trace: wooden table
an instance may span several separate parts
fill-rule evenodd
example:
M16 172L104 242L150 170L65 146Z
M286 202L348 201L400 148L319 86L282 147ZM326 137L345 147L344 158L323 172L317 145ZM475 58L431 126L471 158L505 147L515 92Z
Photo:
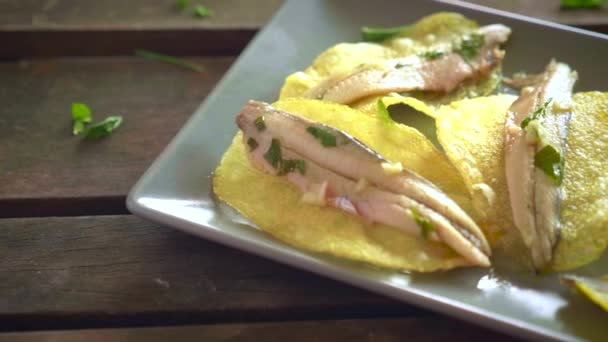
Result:
M504 341L510 338L488 330L382 297L185 234L129 215L124 204L128 190L219 80L248 41L280 5L281 0L204 0L216 15L204 20L174 9L174 0L119 0L97 1L67 0L0 0L0 177L0 339L106 340L111 339L167 340L171 338L292 340L296 341L350 339L419 340L491 338ZM601 31L607 29L606 11L559 12L556 1L477 1L502 8ZM70 103L87 102L98 119L114 113L125 117L124 125L110 138L93 142L70 136ZM136 47L178 55L187 55L206 69L198 73L132 56Z

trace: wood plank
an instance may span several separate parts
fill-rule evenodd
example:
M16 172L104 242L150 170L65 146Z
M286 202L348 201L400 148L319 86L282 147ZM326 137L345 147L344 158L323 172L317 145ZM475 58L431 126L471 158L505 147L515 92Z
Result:
M0 147L0 217L126 213L124 201L129 189L202 101L232 62L234 58L193 58L206 69L199 73L142 58L120 58L66 59L33 60L19 63L0 63L0 72L3 80L0 84ZM123 115L123 125L110 137L97 141L87 141L71 135L71 117L70 110L72 102L85 102L92 109L95 120L100 120L109 115Z
M348 286L207 241L130 216L0 219L0 327L2 331L22 330L57 329L234 322L294 319L326 319L408 315L427 316L431 313Z
M541 1L535 0L464 0L469 2L506 11L512 12L528 16L579 27L600 32L608 33L608 5L597 9L579 9L575 10L569 9L562 9L560 6L560 0L545 0Z
M20 342L37 341L118 341L126 340L133 341L208 341L224 340L237 341L290 341L294 342L325 341L422 341L463 340L517 341L516 339L472 325L441 317L410 317L408 318L366 319L319 321L277 322L246 324L228 324L162 327L83 330L10 333L0 334L0 341L16 341Z
M213 16L206 18L197 18L193 13L193 6L199 2L191 1L188 9L180 11L175 7L176 0L114 0L85 2L77 0L24 0L20 1L0 0L0 41L4 42L0 47L0 59L12 59L36 56L91 56L130 55L135 48L159 50L169 53L183 55L236 54L246 45L258 29L268 21L280 6L281 0L250 1L246 0L208 0L203 2L213 11Z

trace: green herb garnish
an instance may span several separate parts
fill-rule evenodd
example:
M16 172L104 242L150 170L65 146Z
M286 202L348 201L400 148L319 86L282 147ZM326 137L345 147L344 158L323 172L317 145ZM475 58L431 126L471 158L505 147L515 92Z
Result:
M436 50L430 50L418 54L419 57L425 58L430 60L434 60L443 57L444 53L444 52Z
M286 159L281 161L279 170L278 175L284 175L290 172L296 171L297 170L302 176L305 172L305 162L304 160L296 159Z
M572 9L585 8L589 9L590 8L599 8L606 1L604 0L561 0L560 3L561 7L564 8Z
M171 64L198 72L204 71L203 67L197 64L193 63L171 56L149 51L140 49L135 50L135 55L150 60L154 61L158 61Z
M552 100L552 98L551 98L544 102L544 104L536 108L534 112L523 120L522 121L520 126L523 129L527 127L531 121L536 120L546 115L546 111L549 104Z
M404 32L410 26L402 26L387 28L379 28L367 27L365 26L361 28L361 36L363 41L368 42L380 42L396 36Z
M485 40L484 35L478 34L471 34L470 36L466 36L461 40L460 44L454 51L462 56L465 60L469 61L476 57L480 49L483 45Z
M563 178L564 161L563 160L560 153L551 145L547 145L535 154L534 161L534 165L543 171L549 178L553 180L556 185L561 185Z
M120 116L109 116L102 121L88 127L85 132L85 138L93 139L97 139L102 138L109 135L118 128L121 124L124 119Z
M336 147L336 138L329 129L323 127L315 126L309 126L306 131L319 140L324 147Z
M278 139L273 139L272 138L270 147L264 155L264 158L276 169L278 168L282 160L282 155L281 151L280 142Z
M419 212L415 209L413 208L409 208L412 217L419 227L420 227L422 236L426 239L428 239L429 235L435 230L433 223L427 218L423 216L421 216Z
M391 117L389 112L386 106L380 97L377 101L377 111L379 120L383 122L392 123L394 122Z
M250 137L247 141L247 145L249 146L250 150L250 151L254 151L259 145L256 140Z
M182 11L186 9L188 5L188 0L176 0L175 6L181 11Z
M202 5L198 4L200 5L196 5L194 9L194 14L198 17L202 18L209 17L213 15L213 13L211 10L211 9L206 6Z
M73 122L73 135L77 135L85 131L85 126L92 121L92 117L91 112L88 106L82 103L72 103L71 110Z
M265 122L263 116L258 116L254 121L254 123L258 131L264 131L266 128Z

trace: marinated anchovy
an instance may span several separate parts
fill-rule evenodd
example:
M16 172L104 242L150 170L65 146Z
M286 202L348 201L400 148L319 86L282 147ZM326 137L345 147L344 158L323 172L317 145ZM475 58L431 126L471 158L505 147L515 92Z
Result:
M506 175L514 221L526 245L530 250L535 269L543 269L553 259L553 250L559 237L560 225L560 205L562 197L561 183L563 176L564 162L568 124L571 116L571 103L572 89L577 78L576 72L572 71L568 65L552 61L539 79L539 83L532 87L524 88L520 97L514 102L509 111L506 123L506 146L505 153Z
M319 123L278 110L266 103L250 101L237 116L236 121L243 134L249 158L253 165L267 173L284 177L302 191L302 202L311 204L331 206L360 217L369 222L377 222L398 228L407 233L432 240L444 242L474 265L489 266L490 248L483 234L476 224L456 203L430 182L418 175L402 167L400 163L392 163L347 133Z
M479 28L475 33L464 37L448 51L429 51L416 55L388 60L382 64L362 65L346 75L333 77L306 92L305 97L320 99L332 102L347 104L368 96L386 94L392 92L422 91L443 92L447 93L453 90L464 80L478 78L487 74L502 61L505 52L498 47L507 41L511 31L508 27L500 24L495 24Z

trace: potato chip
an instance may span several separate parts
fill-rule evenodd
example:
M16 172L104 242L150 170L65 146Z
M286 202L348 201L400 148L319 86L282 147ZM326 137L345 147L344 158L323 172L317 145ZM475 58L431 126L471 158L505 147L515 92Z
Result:
M272 176L251 167L244 150L240 132L224 156L214 176L214 190L217 196L273 236L291 245L304 249L396 269L427 272L467 265L466 261L445 245L405 234L398 229L378 224L368 225L358 218L331 207L319 207L301 203L301 193L284 178ZM460 204L466 210L472 208L466 189L456 170L440 152L417 131L407 126L383 123L365 114L342 105L330 104L315 100L289 99L273 104L277 108L318 121L348 132L392 161L399 162L433 182Z
M478 223L484 230L492 245L496 245L500 237L506 233L516 231L513 223L507 187L504 162L504 129L507 111L516 97L509 95L500 95L458 101L440 108L435 114L437 126L437 136L447 156L461 174L471 196Z
M598 258L605 250L608 244L608 158L606 154L608 150L608 93L590 92L575 94L573 98L575 102L569 127L563 187L565 195L562 204L561 218L562 226L554 257L553 268L557 270L568 270L584 265Z

